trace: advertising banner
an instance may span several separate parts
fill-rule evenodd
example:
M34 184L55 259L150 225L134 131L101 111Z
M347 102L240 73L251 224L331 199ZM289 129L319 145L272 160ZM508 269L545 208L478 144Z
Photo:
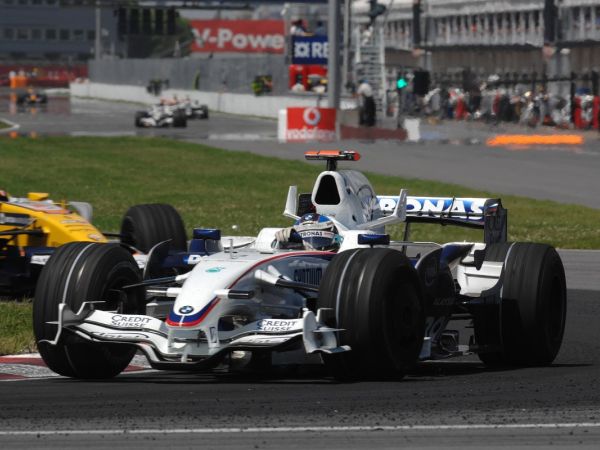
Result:
M312 64L327 65L328 61L328 40L327 36L292 36L292 64Z
M287 112L286 141L291 142L322 141L333 141L337 139L336 120L336 110L332 108L304 107L288 107Z
M222 52L251 53L273 53L280 54L284 53L285 42L284 33L284 21L280 20L191 20L190 24L194 39L191 48L191 52L203 52L207 53Z

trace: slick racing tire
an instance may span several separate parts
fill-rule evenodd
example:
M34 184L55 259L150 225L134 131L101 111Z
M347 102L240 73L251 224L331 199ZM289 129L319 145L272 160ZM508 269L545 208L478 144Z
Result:
M147 254L153 246L164 241L171 240L171 249L178 251L187 251L187 238L182 218L175 208L168 204L141 204L129 208L122 219L120 235L122 243L129 245Z
M147 117L147 113L144 111L139 111L135 113L135 126L138 127L143 127L142 119L146 117Z
M480 359L486 364L492 366L504 365L513 366L542 366L551 364L559 351L563 338L566 316L567 303L565 273L560 257L554 248L548 245L532 243L516 243L514 244L492 244L486 251L486 260L505 261L502 278L502 297L499 306L488 305L481 313L474 315L474 325L475 339L482 348L488 347L495 350L479 352Z
M187 127L187 118L185 112L185 111L180 110L176 110L173 114L173 127L183 128Z
M202 106L196 114L200 119L209 119L209 112L208 107L204 106Z
M77 313L83 302L105 301L94 306L100 310L115 311L121 314L142 314L145 309L145 296L144 287L122 290L123 286L138 282L142 277L135 261L129 252L118 244L108 244L76 242L60 246L43 268L36 289L33 306L33 323L35 336L41 356L50 369L59 374L65 376L86 379L101 379L112 378L120 373L128 366L136 351L136 347L128 344L108 344L91 342L64 328L56 345L52 345L46 340L54 340L57 334L57 326L59 303L66 303L73 312Z
M478 356L482 362L489 366L497 366L502 364L503 359L502 354L499 350L501 343L501 337L499 328L500 320L500 309L494 305L492 300L491 304L487 304L475 311L473 315L474 335L476 341L481 350L478 352ZM505 260L512 243L498 243L487 245L485 251L485 262L497 262L504 263Z
M344 329L338 333L338 345L350 345L351 351L338 354L323 354L324 362L336 379L343 380L362 378L401 378L416 362L423 344L425 322L422 290L417 273L404 254L390 249L379 248L375 249L360 249L342 252L334 258L324 274L319 291L318 308L330 308L333 312L326 320L327 326Z

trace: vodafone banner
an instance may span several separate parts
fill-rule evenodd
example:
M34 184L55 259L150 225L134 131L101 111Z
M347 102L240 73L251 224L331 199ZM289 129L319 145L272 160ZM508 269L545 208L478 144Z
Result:
M227 52L250 53L274 53L283 54L285 45L284 32L284 21L278 20L194 20L189 22L194 36L194 41L191 47L192 52Z
M324 141L333 141L337 139L336 120L336 112L335 108L301 107L287 107L287 123L285 131L285 140L289 142Z

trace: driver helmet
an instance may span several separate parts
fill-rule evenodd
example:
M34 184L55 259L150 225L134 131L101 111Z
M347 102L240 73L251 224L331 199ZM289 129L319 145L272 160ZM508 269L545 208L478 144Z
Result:
M332 220L325 216L315 213L309 213L302 216L294 225L294 229L301 237L304 247L311 250L335 250L339 249L342 239Z

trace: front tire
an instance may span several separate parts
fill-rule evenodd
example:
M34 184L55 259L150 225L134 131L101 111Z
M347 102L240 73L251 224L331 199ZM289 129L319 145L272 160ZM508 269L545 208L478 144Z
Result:
M360 249L343 252L336 256L328 267L320 284L318 308L332 308L334 315L327 320L328 326L345 329L338 334L338 345L349 345L352 351L335 355L323 355L325 363L337 379L393 377L400 378L416 363L423 343L425 321L423 296L417 274L406 256L396 250L382 249Z
M57 333L57 325L49 323L58 320L58 308L60 303L66 303L72 311L77 312L84 301L105 301L105 303L96 305L97 309L117 312L123 314L142 314L145 310L145 294L143 288L121 290L123 286L141 281L141 275L136 263L128 251L119 245L77 242L60 246L43 268L36 289L33 307L33 318L34 332L42 358L51 370L63 376L87 379L101 379L112 378L120 373L128 366L136 351L134 345L95 343L78 336L68 330L64 330L56 346L42 340L53 340Z
M143 127L144 125L142 121L146 116L147 118L147 113L144 111L139 111L135 113L135 120L134 122L136 127Z

